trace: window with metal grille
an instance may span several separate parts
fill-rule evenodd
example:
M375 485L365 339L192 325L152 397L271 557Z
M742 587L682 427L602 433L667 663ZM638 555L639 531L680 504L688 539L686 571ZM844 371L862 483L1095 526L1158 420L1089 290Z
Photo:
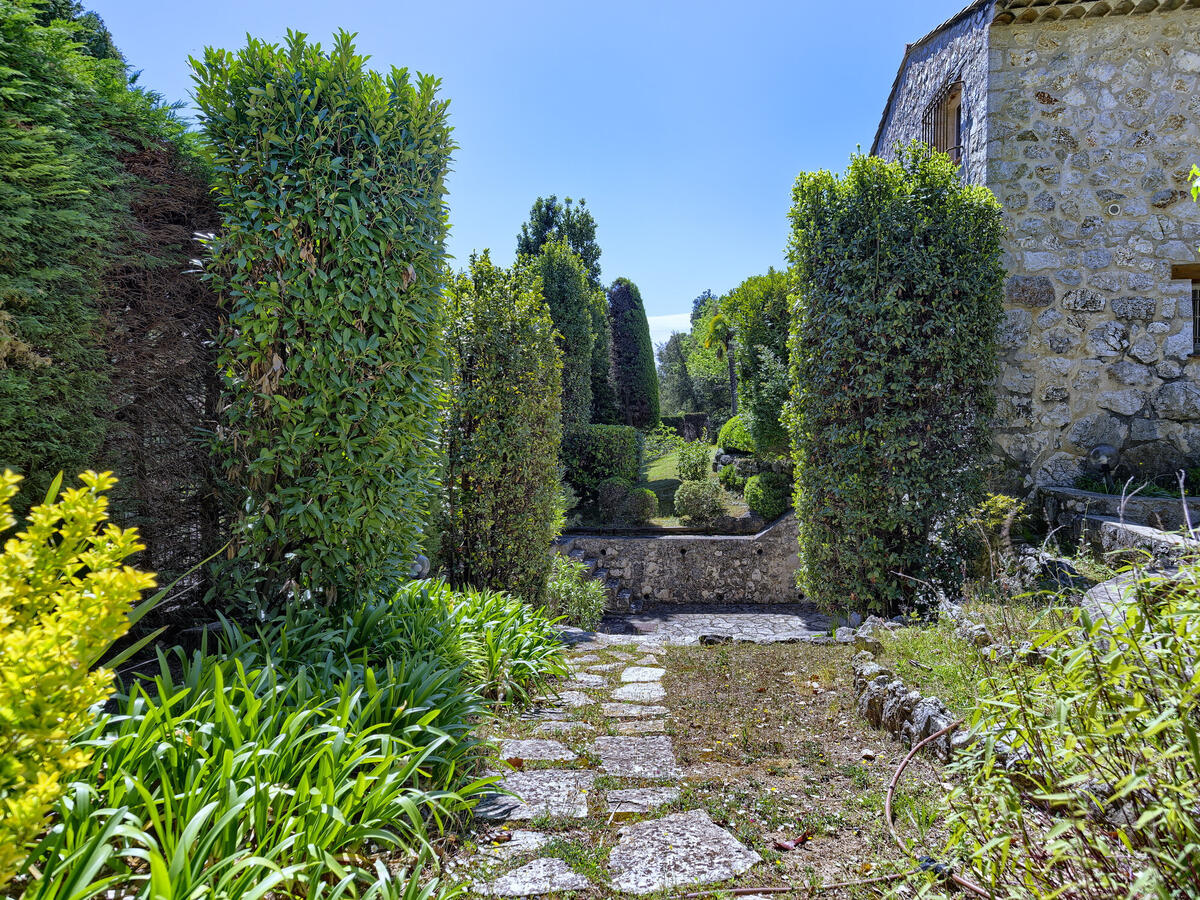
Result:
M1193 355L1200 355L1200 281L1192 280L1192 315Z
M962 111L963 81L956 81L948 84L939 91L924 113L922 141L947 154L957 163L961 164L964 150Z

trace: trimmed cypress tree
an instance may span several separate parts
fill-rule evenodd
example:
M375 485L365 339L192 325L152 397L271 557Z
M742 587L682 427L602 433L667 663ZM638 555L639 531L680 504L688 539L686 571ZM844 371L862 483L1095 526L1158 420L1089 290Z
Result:
M470 270L452 279L447 292L449 319L446 338L449 361L448 403L442 421L442 442L445 453L440 558L452 584L508 590L535 605L542 601L552 560L551 544L557 531L558 460L561 438L561 355L556 345L555 330L536 275L526 266L509 271L493 266L487 253L471 259Z
M543 295L559 336L557 343L562 355L562 416L564 424L585 424L590 422L592 407L593 292L581 259L570 249L565 240L553 240L544 244L530 263L530 269L540 277Z
M800 584L807 597L829 609L867 609L888 614L929 602L934 588L953 589L963 569L962 530L955 527L984 497L996 368L995 336L1002 309L1001 208L985 187L963 185L949 156L915 145L894 162L858 154L842 178L825 171L800 175L794 188L790 250L796 300L791 329L792 399L790 421L796 467L796 509L800 535Z
M659 403L658 380L648 323L640 293L636 285L626 278L618 278L608 290L608 307L612 336L611 360L612 378L616 393L618 415L621 423L644 429L655 428L659 422Z
M447 223L444 196L452 143L446 101L437 98L438 80L394 68L386 76L367 70L348 33L338 33L330 53L290 31L283 47L252 40L236 54L210 49L193 65L204 126L211 144L223 227L211 246L209 277L226 305L228 321L220 336L219 368L224 378L224 404L218 444L228 479L239 494L230 572L239 595L272 605L308 591L326 603L348 593L378 589L406 575L419 544L435 473L436 415L444 357L439 326Z

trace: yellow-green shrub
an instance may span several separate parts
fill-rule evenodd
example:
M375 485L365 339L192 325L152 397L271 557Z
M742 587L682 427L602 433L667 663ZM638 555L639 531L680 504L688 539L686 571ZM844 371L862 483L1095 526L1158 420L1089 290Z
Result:
M87 762L91 750L70 743L89 721L89 709L111 695L111 672L93 667L103 653L130 627L128 613L142 591L155 586L153 577L121 563L140 548L136 532L107 523L107 498L102 494L116 483L110 473L87 472L80 476L83 487L65 490L57 500L57 480L45 502L30 512L26 528L6 540L0 560L0 887L10 880L25 857L29 843L44 829L46 814L60 795L64 779ZM17 524L10 507L22 478L7 469L0 478L0 532Z

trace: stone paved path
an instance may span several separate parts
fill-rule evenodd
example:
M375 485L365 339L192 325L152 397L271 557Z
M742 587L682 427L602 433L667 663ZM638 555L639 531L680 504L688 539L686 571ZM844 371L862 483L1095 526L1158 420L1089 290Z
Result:
M647 646L678 645L730 641L747 641L756 643L823 641L828 639L834 621L807 604L760 606L696 606L682 605L661 605L640 613L607 616L595 633L569 630L567 636L569 640L593 646L624 644L633 639Z
M456 860L451 875L465 880L473 894L491 897L533 897L575 892L591 896L642 895L698 885L736 886L735 879L760 863L760 857L712 820L706 810L690 807L685 789L686 773L679 767L669 735L669 709L654 702L666 698L662 682L666 672L649 646L639 643L636 654L590 639L568 653L574 677L554 696L489 737L498 756L494 773L502 777L497 790L478 805L475 816L485 824L475 853Z

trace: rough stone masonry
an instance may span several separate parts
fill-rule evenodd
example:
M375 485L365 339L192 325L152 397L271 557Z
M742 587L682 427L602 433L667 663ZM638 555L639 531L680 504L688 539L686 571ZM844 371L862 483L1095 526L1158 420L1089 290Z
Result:
M1176 268L1197 263L1200 209L1191 201L1189 171L1200 159L1200 10L1167 5L1021 2L976 3L907 51L873 149L889 157L897 144L920 138L927 107L945 83L963 81L964 178L990 187L1004 206L1009 233L1005 250L1005 314L1000 333L998 452L1025 486L1070 483L1084 470L1087 452L1100 443L1114 445L1130 468L1150 476L1200 461L1200 360L1193 353L1192 273Z

